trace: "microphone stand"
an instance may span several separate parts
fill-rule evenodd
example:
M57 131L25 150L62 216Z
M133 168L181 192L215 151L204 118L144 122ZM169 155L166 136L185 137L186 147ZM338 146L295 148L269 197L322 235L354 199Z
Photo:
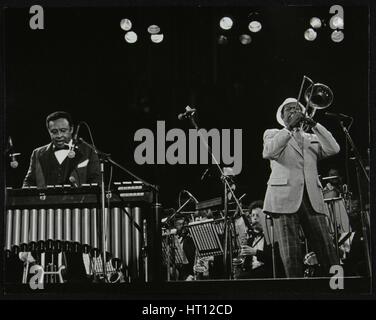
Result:
M240 203L230 185L228 181L228 177L224 173L220 166L219 162L215 157L210 147L200 131L198 126L194 118L194 113L186 116L190 119L193 126L197 131L201 139L212 158L220 174L222 183L224 184L224 245L224 250L223 263L225 272L230 280L233 278L233 271L232 260L230 262L230 271L228 271L228 256L227 258L228 252L231 260L232 258L233 252L232 253L231 224L231 216L229 219L228 210L228 192L229 190L238 207L242 215L244 214Z
M192 200L194 200L190 198L186 200L182 206L181 204L181 207L176 210L173 214L168 217L164 223L164 224L168 225L171 220L179 213L180 213L185 206Z
M113 160L111 159L111 155L103 152L98 149L93 145L87 142L83 138L78 138L78 142L79 141L91 149L98 155L100 162L101 184L100 182L101 198L101 209L102 215L101 219L102 243L102 260L103 268L104 282L108 282L105 275L106 269L106 238L109 238L107 234L108 230L107 229L107 218L105 210L105 190L104 173L105 161L125 172L136 180L140 181L147 186L153 189L155 193L155 206L156 212L161 206L158 201L158 194L159 190L158 186L151 184L140 178ZM159 213L155 217L159 219ZM159 224L157 222L157 227Z
M272 254L272 273L274 280L276 277L276 268L275 253L274 234L274 222L271 216L270 215L266 215L266 219L269 220L270 220L270 233L269 238L271 246ZM268 227L266 224L266 228L268 228Z
M369 245L367 233L367 226L366 221L368 221L365 216L366 212L364 208L364 204L361 187L360 175L362 172L369 185L370 179L363 162L361 158L360 154L353 140L352 139L348 130L344 125L343 121L340 120L340 125L345 135L346 140L349 144L352 151L353 151L356 168L357 184L359 196L360 210L360 214L362 230L362 234L364 246L365 256L366 259L368 276L372 275L371 257L370 256Z

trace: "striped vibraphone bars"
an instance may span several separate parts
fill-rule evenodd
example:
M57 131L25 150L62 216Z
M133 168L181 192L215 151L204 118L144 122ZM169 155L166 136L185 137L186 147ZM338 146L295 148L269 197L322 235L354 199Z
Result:
M81 252L97 256L101 254L101 219L100 188L95 185L84 185L79 188L74 188L68 185L62 186L50 186L45 189L30 188L22 189L7 188L6 199L5 238L5 245L4 249L7 256L25 251L40 253L47 252ZM106 206L105 215L107 235L106 248L106 254L116 268L121 266L134 277L139 275L141 267L141 257L144 240L147 217L153 201L153 192L140 182L117 182L111 190L106 193Z

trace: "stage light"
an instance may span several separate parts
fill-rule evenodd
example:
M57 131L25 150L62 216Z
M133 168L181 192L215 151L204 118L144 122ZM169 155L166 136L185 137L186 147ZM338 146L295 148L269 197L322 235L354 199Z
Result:
M125 31L129 31L132 27L132 22L128 19L122 19L120 22L120 24L121 28Z
M228 30L232 28L233 24L233 20L229 17L223 17L222 19L221 17L220 23L220 27L225 30Z
M343 29L344 27L344 21L341 17L337 16L333 16L331 19L330 24L331 25L333 29Z
M317 29L321 28L322 24L322 23L320 19L316 17L312 17L310 20L310 24L312 28Z
M150 25L147 30L149 30L147 31L151 34L156 34L160 32L160 27L157 25Z
M304 34L304 38L309 41L314 41L316 39L317 35L316 31L314 29L310 28L306 30Z
M138 37L136 33L132 31L128 31L125 35L125 40L129 43L135 43L137 41Z
M223 45L227 44L228 42L228 38L226 36L222 35L221 34L218 38L218 44Z
M241 44L246 45L250 44L251 42L251 36L247 35L248 34L244 34L239 37Z
M255 33L260 31L262 27L261 23L259 21L255 20L249 23L248 28L250 31Z
M343 41L344 37L344 33L342 31L338 31L336 30L332 32L331 37L332 41L336 42L337 43Z
M248 29L252 32L255 33L260 31L262 27L260 14L259 13L255 11L256 12L250 12L252 13L248 14L248 21L250 21L248 25Z
M164 37L164 35L162 34L152 34L151 37L151 41L154 43L161 43L163 41Z

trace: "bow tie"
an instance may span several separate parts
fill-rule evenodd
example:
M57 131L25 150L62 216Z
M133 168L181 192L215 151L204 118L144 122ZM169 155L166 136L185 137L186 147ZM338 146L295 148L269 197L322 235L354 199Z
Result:
M54 151L64 150L68 150L71 148L67 145L62 146L64 147L58 147L54 146Z

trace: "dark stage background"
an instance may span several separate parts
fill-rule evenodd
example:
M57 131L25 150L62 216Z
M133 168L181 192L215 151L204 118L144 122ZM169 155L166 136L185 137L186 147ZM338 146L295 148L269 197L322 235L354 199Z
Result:
M175 128L189 129L189 122L178 121L177 116L188 104L198 109L198 124L205 128L243 128L243 167L238 179L239 194L247 192L246 203L263 198L269 173L269 162L262 159L262 138L264 130L279 126L275 119L275 110L286 97L297 97L303 74L329 86L334 92L334 103L327 111L351 115L356 119L350 132L363 157L367 162L369 143L368 83L368 10L364 7L345 7L345 41L335 44L331 39L329 25L318 31L318 38L310 43L302 37L311 17L317 16L329 23L329 6L322 7L224 8L155 7L91 8L45 8L45 30L32 31L29 27L29 9L7 9L5 14L6 134L12 136L15 150L22 153L18 169L7 169L7 186L20 187L28 166L32 149L50 142L45 126L45 115L60 109L71 112L76 121L85 120L90 124L97 148L112 154L113 159L150 182L161 186L162 203L166 207L176 207L178 194L181 189L189 189L200 201L221 194L221 183L214 175L200 181L205 165L137 165L134 161L134 149L139 143L134 142L134 133L141 128L149 128L156 132L156 120L166 120L166 129ZM338 123L318 112L315 118L332 131L342 148L340 154L319 164L320 173L325 176L330 165L340 167L344 176L345 154L345 141ZM261 14L262 30L253 36L251 44L247 46L239 44L239 34L247 32L248 14L256 9ZM234 28L228 32L230 42L224 46L217 44L216 39L220 32L219 20L224 14L232 16L235 22ZM139 37L136 44L126 44L120 24L121 18L130 18ZM145 29L152 23L160 25L165 38L161 44L152 44ZM128 180L127 176L115 169L115 181ZM356 193L354 167L350 165L351 183ZM87 140L88 134L83 127L81 134Z

